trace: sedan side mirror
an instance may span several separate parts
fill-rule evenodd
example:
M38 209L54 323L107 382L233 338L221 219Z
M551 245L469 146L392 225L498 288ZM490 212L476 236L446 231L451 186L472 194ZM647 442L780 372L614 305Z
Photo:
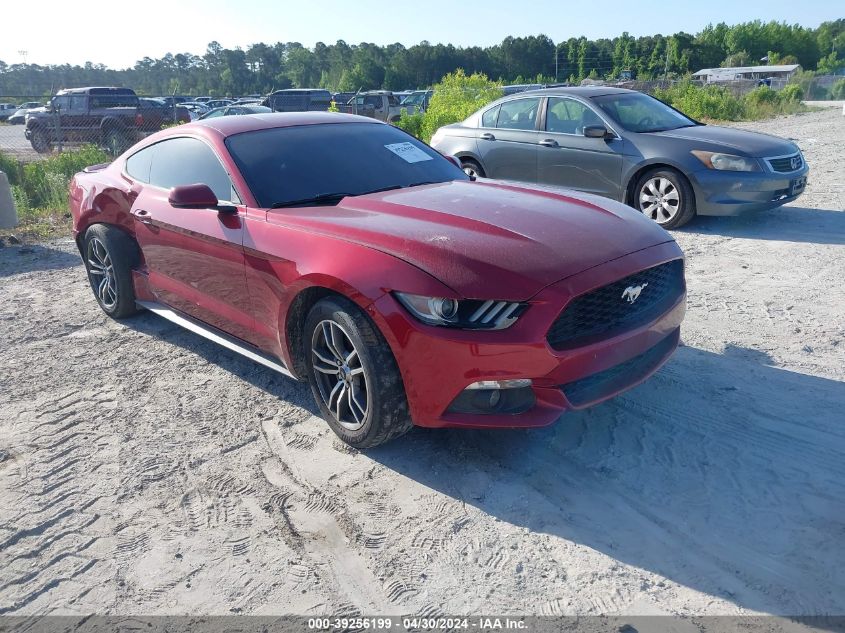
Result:
M607 130L604 126L598 125L592 125L588 126L585 126L583 130L583 136L590 138L612 138L613 134Z
M196 209L217 208L219 203L218 199L212 190L206 184L192 184L190 185L177 186L171 189L168 199L169 203L174 207L179 208Z

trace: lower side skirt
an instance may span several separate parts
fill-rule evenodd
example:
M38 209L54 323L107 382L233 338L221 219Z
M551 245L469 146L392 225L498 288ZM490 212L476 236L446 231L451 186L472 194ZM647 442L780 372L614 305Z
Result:
M160 303L151 301L136 301L137 305L182 327L239 354L288 377L296 379L281 360L268 355L249 344L229 335L224 332Z

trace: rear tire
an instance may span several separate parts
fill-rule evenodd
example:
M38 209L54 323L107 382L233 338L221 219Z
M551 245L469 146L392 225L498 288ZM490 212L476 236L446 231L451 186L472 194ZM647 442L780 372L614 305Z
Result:
M369 448L385 443L409 431L412 427L405 390L396 360L383 336L365 313L349 300L341 297L328 297L315 304L306 317L303 339L303 352L306 357L307 377L321 414L341 440L356 448Z
M131 146L131 141L126 132L115 128L111 128L103 132L103 149L112 156L117 157Z
M134 285L132 279L132 268L138 265L138 247L131 237L119 229L103 224L94 224L86 231L83 246L83 258L91 287L100 306L106 314L115 319L120 319L133 315L139 311L135 301Z
M665 229L673 229L678 228L686 224L694 218L696 214L694 193L687 179L680 173L674 170L665 168L657 168L648 171L642 175L637 183L634 193L633 206Z
M461 167L466 174L471 177L477 177L484 178L485 176L484 170L481 167L475 160L462 158L461 161Z

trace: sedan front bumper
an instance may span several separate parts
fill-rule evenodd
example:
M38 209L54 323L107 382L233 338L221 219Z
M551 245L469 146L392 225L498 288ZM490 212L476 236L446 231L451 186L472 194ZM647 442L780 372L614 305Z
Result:
M731 216L746 212L765 211L795 200L803 193L806 183L809 170L805 163L801 169L788 173L780 173L768 171L751 172L722 171L710 169L704 169L688 174L691 183L695 193L697 214L702 215Z

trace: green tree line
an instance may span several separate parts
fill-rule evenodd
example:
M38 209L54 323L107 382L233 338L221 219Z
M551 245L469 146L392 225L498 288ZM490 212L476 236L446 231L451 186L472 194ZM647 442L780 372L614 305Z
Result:
M702 68L729 65L755 64L766 55L771 63L800 63L805 69L831 73L845 65L845 19L837 19L813 28L776 22L753 21L730 26L724 23L709 25L696 35L684 33L635 37L623 32L619 37L591 40L581 36L556 43L544 35L505 38L499 45L462 47L424 42L408 47L398 43L381 46L369 43L349 44L341 40L332 45L319 42L311 49L297 42L259 43L243 48L228 49L212 41L203 55L171 52L156 60L147 56L128 69L111 69L101 64L65 65L8 64L0 59L0 95L48 95L61 88L89 85L119 85L132 87L141 94L243 95L293 87L319 87L334 90L351 90L384 88L393 90L429 87L457 68L495 78L507 83L568 81L575 82L587 77L616 78L629 70L637 80L683 76Z

